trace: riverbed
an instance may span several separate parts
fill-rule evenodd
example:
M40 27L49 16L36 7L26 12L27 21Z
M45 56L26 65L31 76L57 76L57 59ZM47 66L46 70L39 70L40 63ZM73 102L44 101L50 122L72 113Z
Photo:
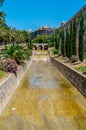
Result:
M45 53L41 55L38 53L39 54L34 54L34 56L33 61L31 66L27 72L24 78L17 89L7 106L3 112L1 117L0 118L0 130L85 130L86 128L86 100L74 86L63 76L49 60L49 56Z

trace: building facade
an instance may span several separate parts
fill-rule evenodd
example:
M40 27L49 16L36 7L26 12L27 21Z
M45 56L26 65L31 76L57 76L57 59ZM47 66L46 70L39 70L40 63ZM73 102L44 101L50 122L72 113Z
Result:
M45 35L52 34L54 31L54 29L46 26L42 26L44 27L41 27L38 29L34 31L30 32L29 32L31 39L33 39L38 35Z

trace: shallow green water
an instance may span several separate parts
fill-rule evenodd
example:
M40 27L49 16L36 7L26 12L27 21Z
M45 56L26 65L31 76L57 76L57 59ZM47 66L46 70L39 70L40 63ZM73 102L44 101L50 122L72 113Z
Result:
M86 128L86 99L69 83L49 61L49 57L44 55L45 60L44 61L40 61L39 59L43 60L43 56L35 55L37 61L33 61L32 65L31 66L24 78L19 87L5 109L0 119L0 130L85 130ZM12 109L14 108L15 110Z

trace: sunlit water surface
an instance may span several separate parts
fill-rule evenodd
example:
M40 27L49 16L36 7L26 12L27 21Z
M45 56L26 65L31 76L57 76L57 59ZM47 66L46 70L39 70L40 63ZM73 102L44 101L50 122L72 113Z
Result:
M33 62L30 68L27 72L23 80L5 109L0 119L0 130L86 130L86 99L63 77L57 69L53 66L49 60L49 57L45 51L43 54L40 54L40 50L38 53L34 53Z

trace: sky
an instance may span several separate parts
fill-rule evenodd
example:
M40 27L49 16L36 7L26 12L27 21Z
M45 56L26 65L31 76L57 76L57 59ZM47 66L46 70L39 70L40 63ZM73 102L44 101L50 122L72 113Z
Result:
M22 29L28 30L33 29L31 30L36 30L38 28L42 26L49 26L54 28L59 27L62 21L63 21L67 22L71 17L85 5L86 5L86 0L5 0L5 1L1 9L0 10L3 10L6 14L6 22L8 26L13 27L17 29L24 30Z

